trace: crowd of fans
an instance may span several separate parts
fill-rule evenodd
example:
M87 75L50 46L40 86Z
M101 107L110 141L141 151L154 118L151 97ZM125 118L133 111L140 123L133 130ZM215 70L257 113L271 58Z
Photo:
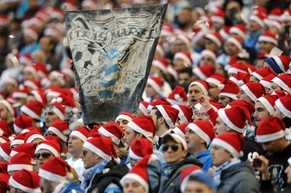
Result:
M66 38L65 11L108 9L135 7L147 4L167 3L155 0L82 0L55 1L51 0L0 0L0 167L0 193L28 192L37 193L67 192L148 193L248 193L257 192L268 193L291 192L291 69L290 46L291 6L289 0L220 0L198 1L175 0L169 1L167 11L145 89L141 100L136 112L122 112L111 122L84 124L73 68L73 60Z

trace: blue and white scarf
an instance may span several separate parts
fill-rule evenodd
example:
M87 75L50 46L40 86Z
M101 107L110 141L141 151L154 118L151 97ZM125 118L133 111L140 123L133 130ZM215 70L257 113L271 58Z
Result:
M103 161L95 165L94 167L84 170L83 177L83 181L81 183L81 187L84 191L89 185L90 181L93 177L95 174L102 173L105 167L109 161L110 160L103 160Z
M222 171L228 169L233 169L237 167L241 164L241 160L238 158L234 158L226 162L222 165L217 168L214 173L214 183L217 188L220 185L221 181L221 179L220 179Z

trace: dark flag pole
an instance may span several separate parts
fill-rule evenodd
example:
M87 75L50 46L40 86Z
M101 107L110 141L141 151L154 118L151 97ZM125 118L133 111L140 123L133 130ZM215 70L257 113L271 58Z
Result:
M127 8L108 10L92 10L70 11L65 13L67 32L67 37L72 54L73 64L83 112L84 124L114 121L115 117L122 111L127 111L134 114L141 100L143 91L145 87L160 34L161 29L167 6L167 4L160 4L158 5L151 5L133 8Z

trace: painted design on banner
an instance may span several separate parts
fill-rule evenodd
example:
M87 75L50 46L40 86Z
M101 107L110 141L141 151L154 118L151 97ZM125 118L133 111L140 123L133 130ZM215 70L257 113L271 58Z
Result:
M94 112L99 110L102 105L102 112L108 115L99 115L103 119L99 120L90 118L86 122L109 121L107 108L112 107L119 113L126 110L132 112L136 109L140 100L148 76L151 63L154 55L154 51L157 44L161 28L162 21L166 10L166 5L153 5L139 8L89 11L74 11L66 13L67 37L73 57L75 73L76 74L80 97L84 113L90 116L91 114L98 115Z

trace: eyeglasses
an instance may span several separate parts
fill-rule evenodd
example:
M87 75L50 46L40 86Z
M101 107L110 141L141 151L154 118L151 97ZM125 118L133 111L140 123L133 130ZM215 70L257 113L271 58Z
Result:
M41 153L35 153L35 155L34 155L36 159L39 159L41 157L45 159L49 159L47 158L51 157L52 154L48 152L43 152Z
M167 151L169 148L170 146L171 148L174 152L178 151L179 147L178 144L174 144L168 145L169 144L164 144L162 147L162 151Z

